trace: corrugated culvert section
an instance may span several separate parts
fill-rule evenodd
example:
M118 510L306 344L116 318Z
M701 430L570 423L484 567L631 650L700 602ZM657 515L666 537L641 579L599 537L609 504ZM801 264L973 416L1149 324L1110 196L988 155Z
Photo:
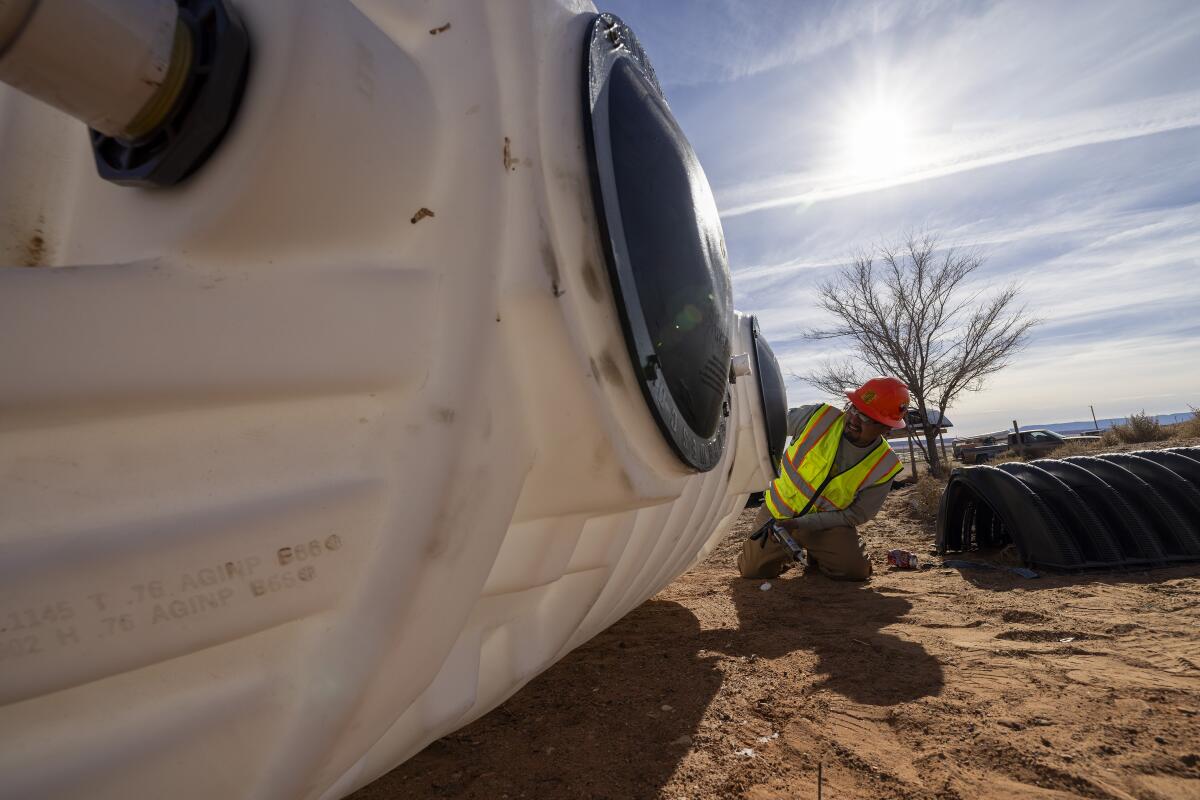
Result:
M1013 543L1027 565L1070 570L1127 566L1152 566L1200 559L1200 448L1177 448L1164 450L1104 454L955 469L940 504L937 526L937 544L940 552L997 547Z

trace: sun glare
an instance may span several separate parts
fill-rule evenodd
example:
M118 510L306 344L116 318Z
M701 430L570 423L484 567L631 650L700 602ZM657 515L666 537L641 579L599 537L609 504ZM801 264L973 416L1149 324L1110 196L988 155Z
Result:
M906 113L898 105L884 101L878 101L851 111L843 124L841 136L844 150L844 165L849 172L860 178L878 178L891 176L904 170L911 160L911 131Z

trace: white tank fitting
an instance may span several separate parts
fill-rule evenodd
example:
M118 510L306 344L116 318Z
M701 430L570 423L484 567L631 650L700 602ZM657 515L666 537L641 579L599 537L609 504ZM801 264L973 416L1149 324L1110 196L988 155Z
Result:
M752 374L752 368L749 353L734 354L731 358L730 377L730 383L734 382L736 378L748 376Z
M153 130L170 112L187 76L192 58L192 41L187 27L180 22L175 0L0 0L0 80L77 118L98 131L123 140L134 140Z

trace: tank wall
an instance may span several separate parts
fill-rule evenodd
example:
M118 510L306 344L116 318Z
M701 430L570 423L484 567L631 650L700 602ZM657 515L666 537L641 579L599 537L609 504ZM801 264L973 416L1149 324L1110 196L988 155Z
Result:
M0 775L0 795L337 797L501 702L542 670L652 595L705 552L763 482L760 408L751 378L730 387L731 434L720 465L704 474L687 471L664 442L635 383L600 250L582 140L580 50L591 8L547 1L503 4L239 1L254 43L253 70L241 111L219 151L198 174L173 190L145 191L111 186L96 176L81 124L0 88L0 261L0 628Z

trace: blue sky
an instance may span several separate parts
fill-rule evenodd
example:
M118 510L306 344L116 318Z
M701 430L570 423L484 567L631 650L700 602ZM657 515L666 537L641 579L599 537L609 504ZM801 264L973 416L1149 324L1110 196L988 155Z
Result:
M950 414L960 434L1002 428L1015 416L1034 423L1084 419L1093 403L1098 417L1178 411L1200 403L1200 2L1181 2L962 2L927 0L900 2L615 0L600 7L625 19L646 46L671 105L707 171L724 223L738 308L758 315L787 372L802 373L835 349L797 337L799 329L822 322L810 302L813 286L856 250L918 228L936 231L947 244L975 248L988 259L976 282L980 288L1018 280L1030 311L1044 320L1015 364L989 380L981 393L964 396ZM789 380L792 404L818 399L811 387Z

